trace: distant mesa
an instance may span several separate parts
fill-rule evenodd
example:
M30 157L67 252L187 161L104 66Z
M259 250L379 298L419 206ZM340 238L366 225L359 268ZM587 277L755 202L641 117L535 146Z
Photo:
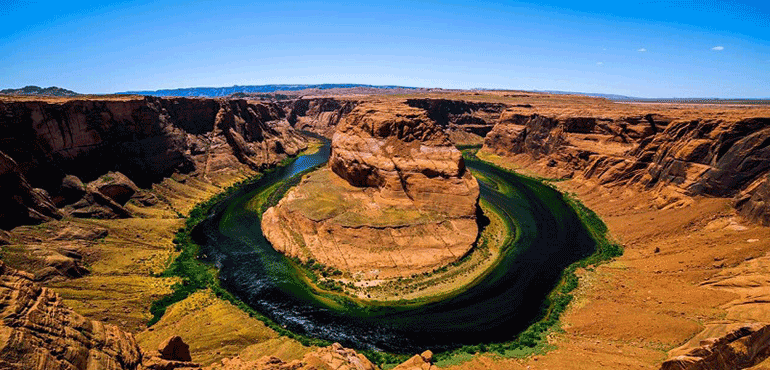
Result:
M460 151L455 148L442 128L421 109L412 107L400 102L361 103L340 122L332 142L332 151L328 167L309 174L276 205L264 213L262 223L263 233L278 251L304 261L314 261L364 279L403 277L431 271L460 259L472 248L478 235L477 214L479 187L477 181L466 168Z
M22 88L16 89L8 89L0 90L0 94L11 95L18 95L41 96L49 96L70 97L82 95L70 90L54 86L43 88L36 86L29 85Z
M417 90L417 87L410 87L390 85L345 84L271 84L267 85L254 85L223 87L198 87L170 89L135 91L122 92L117 94L180 97L226 97L235 94L239 94L241 98L247 94L256 93L254 94L266 93L308 90L314 89L321 90L338 89L361 88L384 89L382 90L395 89Z

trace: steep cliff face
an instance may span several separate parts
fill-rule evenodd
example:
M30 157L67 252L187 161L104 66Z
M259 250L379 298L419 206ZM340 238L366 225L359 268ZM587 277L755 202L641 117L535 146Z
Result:
M741 215L751 220L758 222L763 225L770 226L770 173L761 176L738 195L736 197L734 205Z
M345 117L334 135L328 168L310 174L275 207L271 208L263 215L262 230L277 250L303 260L314 260L322 264L366 278L406 276L429 271L459 259L468 252L475 242L478 231L476 216L479 189L476 181L465 167L461 154L451 143L445 133L421 110L397 102L363 103Z
M484 136L489 132L500 119L500 114L506 109L506 104L500 103L478 102L461 100L435 99L427 98L423 99L409 99L405 101L407 105L425 110L428 117L444 128L454 144L481 144Z
M60 297L48 289L40 287L33 283L31 275L10 268L0 261L0 296L3 302L0 308L0 369L68 369L77 370L103 369L108 370L141 369L142 355L133 335L122 331L115 326L86 319L63 305Z
M658 192L661 196L657 206L681 205L685 198L697 195L732 197L756 181L770 169L770 119L766 118L688 118L673 119L654 114L616 119L596 117L549 117L538 115L503 114L501 121L486 137L483 152L507 156L523 154L545 162L563 176L578 176L608 185L636 185ZM762 187L758 182L739 205L756 218L761 218L765 211Z
M337 125L344 116L351 112L359 102L354 100L343 100L332 98L316 98L314 99L298 99L285 105L285 109L288 121L295 129L313 132L322 136L331 137L335 130Z
M54 205L44 190L40 189L33 189L21 172L16 162L0 150L0 190L4 195L0 198L0 229L8 229L18 224L29 223L37 223L55 218L61 218L62 214Z
M442 127L454 144L481 144L484 136L488 133L499 120L501 114L508 105L501 103L478 102L435 98L415 98L405 100L406 105L424 110L429 118ZM352 99L334 98L306 98L284 103L284 109L287 113L287 119L295 129L310 131L328 137L333 135L337 126L345 116L351 112L356 106L365 102Z
M72 190L81 182L91 182L110 171L119 172L142 188L177 173L200 173L203 178L210 173L242 162L256 170L272 165L306 147L306 141L289 126L280 107L273 104L252 104L242 100L189 99L165 99L148 97L98 100L32 101L0 100L0 141L3 153L3 188L14 194L27 194L12 197L17 215L29 214L35 219L54 217L59 213L47 203L55 203L59 208L78 201ZM27 216L15 220L10 214L3 214L4 227L27 223ZM110 202L93 198L89 204ZM30 192L27 187L44 189Z

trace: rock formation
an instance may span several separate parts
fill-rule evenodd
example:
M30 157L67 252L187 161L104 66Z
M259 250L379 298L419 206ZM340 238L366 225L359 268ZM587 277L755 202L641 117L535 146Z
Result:
M275 164L306 147L306 140L290 127L281 108L273 103L250 103L244 100L189 99L184 98L119 97L97 100L53 99L0 101L0 140L3 144L0 156L0 185L5 195L0 203L0 229L61 217L63 211L81 217L127 217L130 213L122 207L137 191L136 187L147 187L175 173L199 172L204 179L210 173L226 169L242 163L256 170ZM113 180L98 183L108 178Z
M510 112L502 114L500 123L486 136L483 151L505 156L526 155L559 170L562 177L578 176L608 185L636 185L658 193L658 207L682 205L686 198L698 195L732 197L745 190L735 204L744 213L760 220L768 213L761 179L770 171L770 118L744 118L720 119L691 115L674 119L655 114L609 118L598 117L544 116L539 114L525 115Z
M422 353L414 356L405 362L397 366L392 370L435 370L436 368L433 364L433 353L430 351L426 351Z
M756 221L765 226L770 226L770 172L760 177L750 185L743 190L735 199L735 206L741 215L749 219Z
M701 341L700 346L690 349L687 353L675 356L665 361L661 366L660 370L728 370L749 368L761 362L770 356L770 326L758 323L754 323L738 327L720 338L709 338Z
M499 120L501 113L506 109L506 104L501 103L479 102L459 100L424 98L416 98L405 101L409 106L424 109L427 115L439 125L443 127L454 144L482 144L483 139Z
M474 244L478 231L476 216L479 191L478 184L465 167L461 154L451 143L442 129L421 110L397 103L361 103L342 121L334 135L328 168L309 175L278 204L263 214L262 227L265 235L277 250L306 261L312 259L324 265L348 272L381 277L407 276L432 270L461 258Z
M115 326L86 319L64 306L58 295L33 283L31 275L10 268L0 261L0 294L3 303L0 307L0 339L0 369L100 369L111 370L140 368L142 359L140 349L132 335L122 331Z
M0 199L0 228L7 229L20 224L37 223L56 218L61 218L62 214L55 206L46 192L41 189L34 189L24 176L16 162L6 154L0 151L0 190L3 195Z
M454 144L481 144L485 135L490 131L499 120L501 114L508 105L501 103L495 103L435 98L412 98L405 101L407 105L424 110L428 117L442 127ZM347 114L364 101L351 98L338 98L324 97L322 98L302 98L282 103L287 114L287 120L295 129L310 131L323 136L330 137L334 134L336 127Z
M298 99L286 105L285 109L287 112L287 120L295 129L313 132L322 136L331 137L335 131L337 125L344 116L351 112L358 102L354 100L343 100L331 98L320 98L316 99Z
M313 352L308 353L300 360L291 361L287 363L276 357L268 356L255 361L245 361L239 358L224 359L219 363L206 368L212 370L322 370L377 370L376 366L369 361L366 357L352 350L344 348L340 344L336 343L328 347L320 348Z

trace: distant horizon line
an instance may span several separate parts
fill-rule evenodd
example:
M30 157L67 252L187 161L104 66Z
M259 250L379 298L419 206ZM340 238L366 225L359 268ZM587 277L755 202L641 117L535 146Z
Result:
M431 87L396 85L382 85L358 83L321 83L295 84L273 83L271 84L249 84L243 85L235 84L231 86L200 86L154 89L130 90L108 93L82 93L56 86L42 87L35 85L28 85L18 88L10 88L0 89L0 94L7 94L6 91L20 90L28 88L38 88L42 90L56 88L67 90L79 95L156 95L165 92L180 92L188 90L205 89L215 90L220 89L226 89L272 87L287 87L291 91L316 88L327 89L338 88L367 87L379 89L399 89L461 91L513 91L586 96L604 98L615 101L665 101L669 100L682 101L696 101L700 100L711 101L728 101L732 100L755 101L770 100L770 95L766 97L642 97L611 93L587 92L562 90L502 88L488 88L482 87L462 88ZM283 90L276 89L271 91L234 91L224 96L239 92L248 93L272 93Z

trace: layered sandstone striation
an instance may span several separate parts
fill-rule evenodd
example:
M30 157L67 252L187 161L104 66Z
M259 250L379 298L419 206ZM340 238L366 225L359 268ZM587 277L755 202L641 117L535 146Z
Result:
M360 104L342 121L334 135L328 168L309 174L275 206L266 211L261 222L264 234L277 250L305 261L314 260L324 265L370 278L405 276L430 271L459 259L469 251L475 242L478 232L476 218L479 190L477 182L465 167L461 154L452 144L442 129L421 110L396 102Z
M0 368L7 369L99 369L112 370L141 368L142 354L133 336L112 325L86 319L62 304L60 297L48 289L33 284L31 275L10 268L0 261L0 295L3 303L0 307Z
M477 145L483 143L483 139L499 121L501 113L508 108L507 104L496 102L473 101L437 98L413 98L405 101L409 106L424 109L428 117L444 128L453 143L460 145Z
M20 99L6 98L0 101L0 141L2 145L0 156L0 183L4 192L14 195L4 198L0 222L2 228L61 217L64 212L83 217L127 217L130 213L122 208L128 200L125 190L103 184L85 185L105 177L119 177L123 185L145 188L177 173L196 173L205 179L213 172L224 171L243 163L255 171L276 164L288 156L296 154L307 146L306 139L296 133L287 122L282 108L273 103L252 103L240 100L133 97L109 98L99 99Z
M460 145L479 145L483 143L484 136L499 122L500 116L510 105L500 102L473 101L435 97L417 97L404 100L408 106L424 110L429 118L442 127L453 143ZM280 102L286 112L287 119L292 126L298 130L310 131L323 136L332 137L339 122L359 104L371 102L371 98L368 99L362 96L350 96L348 97L326 97L304 98Z
M337 125L345 115L351 112L359 102L354 100L327 98L303 99L301 98L284 104L284 109L287 113L287 120L297 130L309 131L327 137L331 137L335 131Z
M681 206L691 201L691 197L699 195L731 197L741 194L735 205L747 216L766 222L768 212L764 181L770 169L770 118L752 118L750 110L740 115L729 115L724 112L677 112L678 116L671 116L654 113L633 115L631 111L613 115L576 117L560 115L524 114L517 112L506 112L501 117L501 121L486 137L482 152L509 157L523 155L554 169L555 174L562 177L577 177L593 180L603 185L616 186L636 186L658 194L657 207ZM664 114L676 113L664 110Z
M730 330L723 336L704 339L699 341L697 346L693 348L686 346L670 351L675 355L661 364L660 370L724 370L749 368L760 363L770 356L770 326L760 323L753 323L746 325L740 325Z
M0 361L0 368L12 370L41 369L92 370L149 370L202 369L201 365L194 362L187 344L178 336L172 336L159 344L156 351L142 351L133 335L113 325L85 318L64 305L59 295L34 283L30 274L10 268L0 260L0 293L3 303L0 307ZM338 344L310 351L300 360L285 362L275 357L265 357L259 360L243 359L239 356L223 360L206 368L227 370L252 369L268 370L277 369L375 370L376 368L366 357Z

